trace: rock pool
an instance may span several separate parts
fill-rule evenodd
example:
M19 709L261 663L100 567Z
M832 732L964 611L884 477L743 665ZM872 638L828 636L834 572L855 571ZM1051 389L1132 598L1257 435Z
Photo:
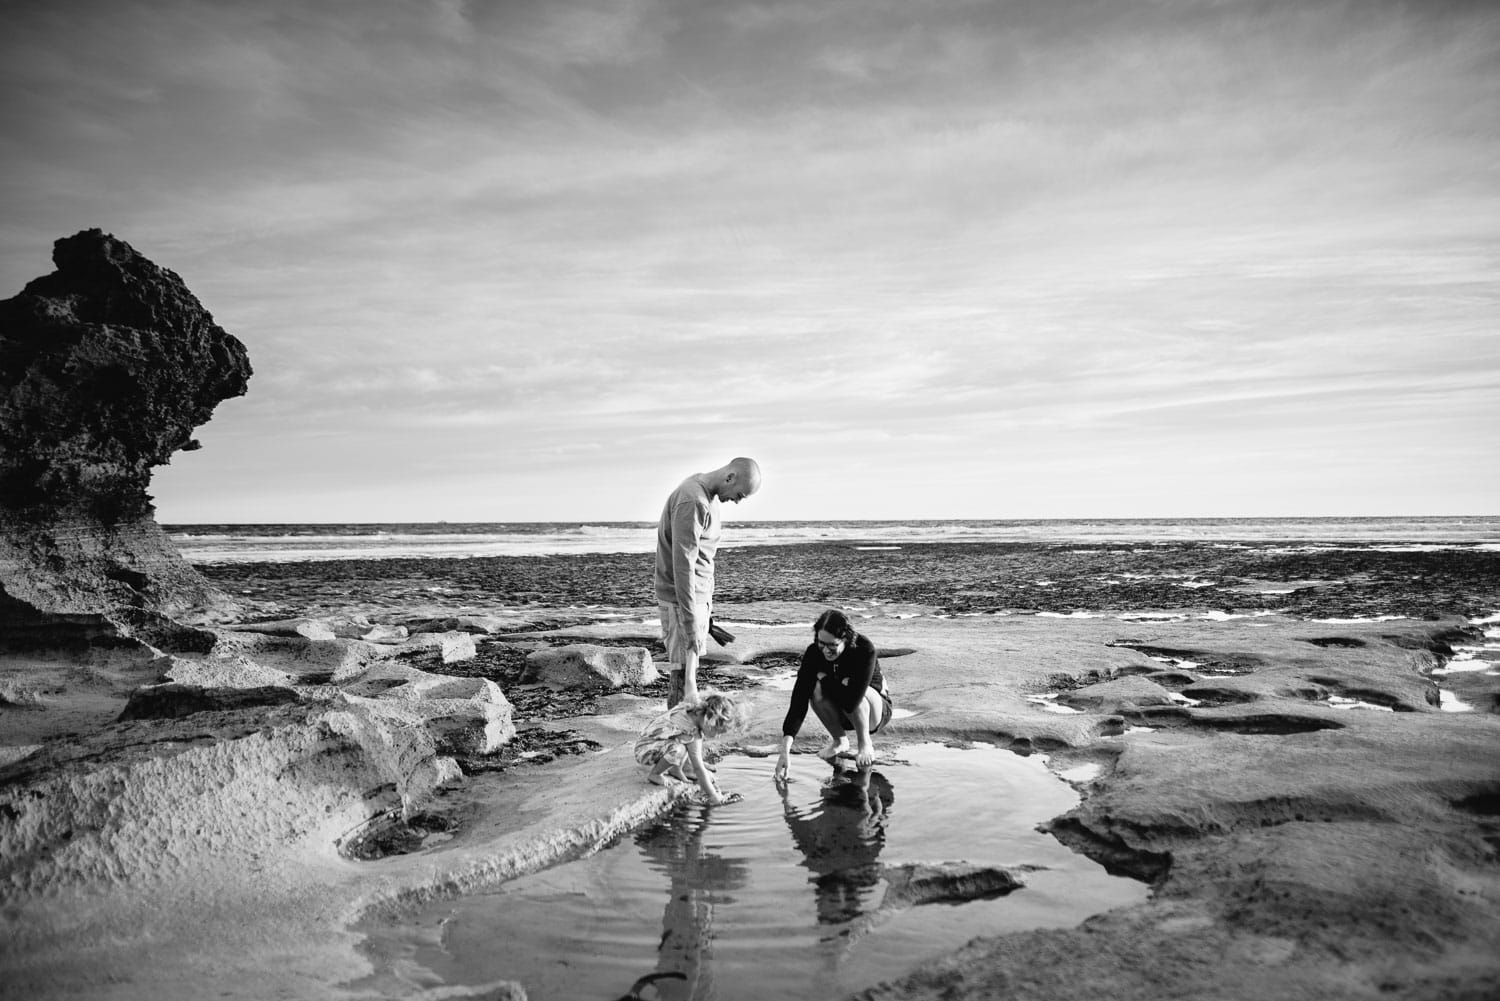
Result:
M1073 807L1079 796L1036 758L984 746L966 748L927 744L898 749L867 771L836 771L812 756L793 756L792 781L780 791L771 780L772 761L730 754L719 763L720 787L745 799L719 808L684 801L663 817L589 857L506 882L493 890L432 904L398 922L367 929L380 980L393 977L415 987L520 981L532 1001L618 998L643 974L669 972L644 993L674 999L828 998L903 974L922 961L951 951L974 936L1076 924L1092 914L1145 899L1146 886L1112 875L1034 828ZM912 886L913 865L943 873L943 862L1015 872L1025 884L1009 892L978 889L971 883L951 894Z

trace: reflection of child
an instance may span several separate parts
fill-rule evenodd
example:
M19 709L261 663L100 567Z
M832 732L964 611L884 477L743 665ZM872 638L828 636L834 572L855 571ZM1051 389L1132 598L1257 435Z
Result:
M729 800L718 788L702 757L703 738L718 736L738 725L743 717L742 707L731 697L715 692L705 692L697 702L680 703L653 719L645 728L634 746L636 761L651 768L647 780L666 787L676 780L697 782L706 800L715 805ZM684 768L684 764L691 764L691 775Z

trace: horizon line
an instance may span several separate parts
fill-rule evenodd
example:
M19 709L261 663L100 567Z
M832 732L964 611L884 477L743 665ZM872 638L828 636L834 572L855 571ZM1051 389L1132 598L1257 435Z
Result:
M1148 516L944 517L790 518L733 518L733 524L772 524L883 523L1004 522L1061 522L1084 521L1120 522L1239 521L1395 520L1400 519L1451 520L1500 518L1500 513L1470 513L1464 514L1296 515L1204 515ZM579 519L427 520L363 520L335 519L329 520L274 521L157 521L160 527L230 526L311 525L471 525L494 524L536 525L655 525L655 519Z

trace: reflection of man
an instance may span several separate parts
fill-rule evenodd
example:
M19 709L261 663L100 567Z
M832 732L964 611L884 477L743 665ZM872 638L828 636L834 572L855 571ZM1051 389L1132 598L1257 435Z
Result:
M654 587L659 606L662 632L670 668L668 709L683 701L697 701L697 673L699 659L706 646L714 586L714 561L720 538L720 501L736 503L758 491L762 479L757 462L740 456L715 471L691 475L673 491L665 503L658 524Z
M795 844L804 854L804 864L812 873L819 924L843 924L865 913L867 892L882 880L882 868L878 861L885 839L885 821L894 800L894 789L885 776L866 767L842 770L836 766L832 779L822 787L821 803L810 809L799 809L791 804L786 783L777 783L783 798L785 818Z
M748 881L749 869L746 859L729 859L703 851L703 839L712 811L700 806L676 813L637 834L636 841L641 851L668 872L671 886L663 915L662 935L658 948L657 971L681 973L684 979L659 979L653 983L658 996L666 1001L716 997L712 966L708 961L712 955L714 905L728 891L742 889Z

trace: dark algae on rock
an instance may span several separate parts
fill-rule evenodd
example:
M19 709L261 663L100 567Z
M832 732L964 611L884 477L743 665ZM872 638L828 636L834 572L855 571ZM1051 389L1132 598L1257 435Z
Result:
M1299 543L1254 544L1234 548L1189 542L1128 546L1086 546L1043 543L976 542L913 544L891 551L863 551L841 543L725 548L717 570L716 599L726 605L765 601L840 603L874 600L922 605L950 615L1007 611L1124 612L1196 607L1231 612L1279 612L1302 617L1368 617L1394 615L1422 619L1484 615L1500 607L1500 553L1481 549L1407 550L1371 544L1298 552ZM432 581L442 581L450 602L550 607L589 603L652 608L649 554L625 554L361 560L204 566L206 576L249 597L288 596L302 607L335 609L349 603L351 587L362 597L394 605L423 600Z

